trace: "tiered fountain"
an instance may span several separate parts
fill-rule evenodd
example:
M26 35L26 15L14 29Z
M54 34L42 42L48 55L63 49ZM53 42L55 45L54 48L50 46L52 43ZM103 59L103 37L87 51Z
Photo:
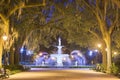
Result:
M70 54L71 55L65 54L62 53L62 48L65 47L61 45L61 39L59 36L58 41L58 46L54 46L58 48L57 52L53 54L52 53L49 58L48 55L50 54L43 52L42 52L38 55L37 56L35 59L35 62L36 66L50 66L65 67L73 66L84 65L85 63L85 59L84 55L80 52L79 51L79 50L72 51ZM72 58L69 58L70 55Z
M63 67L63 59L68 59L69 57L69 55L67 54L62 54L62 48L65 47L61 45L61 38L59 36L58 41L58 46L55 46L58 48L57 53L49 55L53 58L56 58L57 62L57 66L61 67L62 65Z

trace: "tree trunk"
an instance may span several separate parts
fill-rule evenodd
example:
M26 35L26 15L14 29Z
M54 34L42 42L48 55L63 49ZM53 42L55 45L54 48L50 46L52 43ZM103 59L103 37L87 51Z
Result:
M2 38L0 38L0 69L2 66L2 57L3 49L2 42Z
M10 60L9 58L10 62L10 65L14 65L14 51L12 49L10 52Z
M14 63L15 65L19 65L20 57L20 48L17 44L14 54Z
M104 67L104 70L108 69L107 68L107 55L104 49L102 52L102 63Z
M112 61L112 57L111 44L111 39L109 33L108 33L105 40L106 45L107 49L107 73L111 73L111 69Z
M8 38L9 30L9 20L6 20L5 24L3 26L3 31L4 31L3 35L6 35ZM4 44L3 43L2 36L0 36L0 67L2 67L2 59L3 47ZM8 49L8 46L7 47Z

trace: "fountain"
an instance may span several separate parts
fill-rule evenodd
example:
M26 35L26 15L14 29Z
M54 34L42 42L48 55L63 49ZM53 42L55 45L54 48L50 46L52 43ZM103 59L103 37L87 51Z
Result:
M71 63L71 64L75 66L84 65L86 64L86 60L84 55L79 51L81 50L73 50L70 54L72 58Z
M59 36L58 41L58 46L54 46L58 48L58 49L56 53L52 54L49 56L49 54L45 52L41 52L36 56L35 61L36 66L52 66L50 67L54 66L59 67L63 67L76 66L85 65L86 61L85 63L85 58L83 54L78 50L75 50L70 53L70 55L67 54L63 54L62 49L64 46L61 45L61 39ZM70 56L71 58L68 57Z
M49 55L53 58L56 58L57 64L58 68L59 67L63 66L63 60L67 59L66 60L70 57L69 56L68 54L62 54L62 48L65 47L61 45L61 38L59 36L58 41L58 46L55 46L58 48L57 53Z

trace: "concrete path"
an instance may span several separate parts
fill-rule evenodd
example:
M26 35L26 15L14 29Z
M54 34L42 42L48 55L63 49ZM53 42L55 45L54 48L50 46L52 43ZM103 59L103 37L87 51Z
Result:
M120 79L116 77L111 75L98 72L92 71L93 70L83 69L43 69L35 70L33 69L27 72L23 72L12 75L11 74L9 79L5 79L8 80L120 80Z

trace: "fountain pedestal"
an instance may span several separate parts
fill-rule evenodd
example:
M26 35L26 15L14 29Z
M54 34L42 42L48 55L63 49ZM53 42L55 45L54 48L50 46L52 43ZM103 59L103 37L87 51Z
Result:
M68 54L62 54L62 48L65 47L61 45L61 38L59 36L58 41L58 46L54 46L58 48L57 53L56 54L52 54L49 56L56 58L57 62L57 66L56 64L57 67L62 67L63 65L63 59L66 58L66 59L70 57L69 56Z
M60 67L64 66L63 65L63 62L62 62L65 57L66 59L70 56L67 54L51 54L51 57L53 57L57 58L57 65L55 66Z

